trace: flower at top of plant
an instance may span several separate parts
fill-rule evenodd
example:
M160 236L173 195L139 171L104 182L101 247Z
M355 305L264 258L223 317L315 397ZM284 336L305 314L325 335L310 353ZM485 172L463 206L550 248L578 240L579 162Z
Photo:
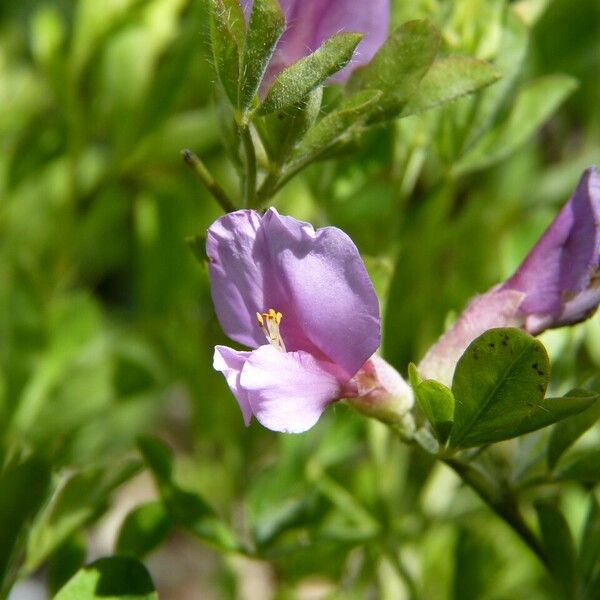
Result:
M240 210L221 217L209 227L206 246L213 299L218 319L225 333L233 340L254 350L240 351L224 346L215 347L214 368L223 373L240 406L246 425L254 415L264 426L275 431L302 432L313 426L330 403L344 397L368 396L369 400L382 401L381 389L386 382L376 380L377 367L384 359L370 360L380 343L380 320L378 300L357 248L345 233L333 226L316 230L309 224L280 214L272 208L263 215L251 210ZM399 393L408 392L397 382ZM357 377L363 366L369 371Z
M600 173L592 166L584 172L573 195L544 233L512 276L471 302L452 328L429 350L419 365L420 375L450 384L456 362L471 342L489 328L508 326L520 327L532 335L537 335L548 329L577 323L591 317L600 303Z
M336 34L346 32L355 32L365 34L358 46L351 63L331 78L335 82L345 82L354 68L368 63L385 40L389 29L390 11L389 0L371 0L367 2L357 2L353 0L279 0L287 25L270 62L262 84L263 89L267 88L273 80L283 69L319 48L327 39ZM240 0L245 13L248 16L254 0Z

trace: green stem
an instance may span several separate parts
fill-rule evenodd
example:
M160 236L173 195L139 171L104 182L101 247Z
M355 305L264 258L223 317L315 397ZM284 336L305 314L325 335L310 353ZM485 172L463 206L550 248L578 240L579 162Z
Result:
M252 207L253 205L256 193L256 184L257 172L256 155L255 150L249 127L246 125L239 125L239 134L242 142L244 161L244 174L242 182L242 195L244 207Z
M190 166L199 179L222 207L225 212L232 212L236 210L235 206L221 187L215 180L204 164L197 155L190 150L187 149L182 151L182 156L185 163Z
M258 205L266 203L274 194L280 186L280 179L281 171L279 167L271 170L263 181L257 192L256 198Z
M486 476L470 465L453 458L442 458L443 462L457 473L464 483L473 489L479 496L500 518L504 520L534 553L550 572L550 566L541 543L526 523L513 496L504 489L499 489L497 485L486 478Z
M264 180L257 193L258 200L261 204L267 201L287 183L291 179L312 162L313 161L300 161L291 166L278 171L274 171Z

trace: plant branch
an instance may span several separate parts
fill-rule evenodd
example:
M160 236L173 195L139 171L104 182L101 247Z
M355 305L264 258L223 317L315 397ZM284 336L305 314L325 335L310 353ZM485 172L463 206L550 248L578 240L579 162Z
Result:
M232 212L236 210L236 207L223 189L215 180L199 157L189 149L186 149L181 152L184 161L194 172L199 179L218 202L225 212Z
M499 517L505 521L534 553L550 572L550 567L542 545L525 521L514 498L504 489L500 488L486 478L484 474L478 471L471 465L450 457L442 458L443 462L457 473L464 483L471 487L479 496Z

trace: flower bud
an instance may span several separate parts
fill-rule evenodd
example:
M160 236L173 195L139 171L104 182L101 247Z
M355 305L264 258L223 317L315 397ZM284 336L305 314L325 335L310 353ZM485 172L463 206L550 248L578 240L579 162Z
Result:
M447 385L451 384L456 363L471 342L486 330L497 327L519 327L533 335L538 335L547 329L574 324L589 318L596 310L600 301L600 173L592 166L585 171L573 195L544 233L512 276L504 282L472 300L455 324L428 351L418 368L423 377L437 380Z

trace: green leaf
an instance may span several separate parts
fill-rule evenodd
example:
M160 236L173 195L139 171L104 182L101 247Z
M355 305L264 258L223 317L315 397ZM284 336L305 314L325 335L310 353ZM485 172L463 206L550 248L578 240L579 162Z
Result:
M474 527L470 528L460 526L454 550L454 571L453 600L479 600L486 598L493 597L497 583L496 577L501 559L498 555L498 548L489 537L485 535L484 531Z
M364 35L357 33L341 33L331 37L316 51L292 64L279 74L269 89L265 98L258 110L258 114L263 115L291 107L299 103L307 94L320 85L332 75L342 69L351 59L356 48Z
M31 457L21 464L10 466L0 475L0 530L1 534L0 553L0 596L7 583L6 579L11 560L19 546L18 541L24 527L32 518L46 499L50 481L50 472L47 465L35 457Z
M182 527L205 541L225 550L232 551L238 550L241 546L236 536L227 523L222 520L215 511L200 495L184 490L173 481L173 457L169 448L161 441L144 436L139 442L140 449L156 481L163 502L168 510L170 518L174 524Z
M534 503L536 510L544 548L550 567L550 571L562 588L567 598L576 598L575 592L577 584L576 567L577 558L573 539L566 520L559 508L549 501L545 500Z
M594 483L600 481L600 449L594 449L596 450L582 451L572 455L555 471L554 480L575 480L587 483Z
M227 98L225 93L217 86L215 86L214 93L214 120L218 125L218 130L223 148L232 164L237 171L241 173L242 165L240 151L240 140L238 136L238 127L236 121L236 110L230 103Z
M82 532L77 532L65 541L57 550L50 559L48 566L47 585L49 593L53 595L84 565L86 558L86 546L83 534Z
M600 417L600 402L598 402L599 394L585 390L574 390L568 394L573 397L591 398L594 399L590 407L577 414L562 421L555 426L552 432L548 443L547 452L547 461L550 469L554 469L563 453L584 433L597 422Z
M78 472L66 479L43 512L33 525L28 541L26 567L27 571L33 571L71 536L104 511L111 492L139 471L140 465L139 461L128 461L115 468L88 468Z
M470 446L479 445L516 437L547 426L588 409L598 398L597 394L580 390L559 398L542 398L547 384L549 369L546 353L541 343L521 332L522 340L515 339L514 346L506 336L504 332L510 335L519 330L490 330L499 333L495 335L489 332L480 337L481 343L467 350L461 359L465 361L458 379L459 362L453 384L453 389L457 402L455 418L458 424L458 411L464 412L466 407L460 402L474 391L482 410L478 413L472 407L467 409L467 414L476 419L462 442L456 442L456 423L451 442L455 445ZM461 386L460 391L454 386Z
M481 137L477 143L467 151L459 161L455 164L454 171L456 175L462 175L488 167L511 155L533 135L552 115L562 103L574 90L578 85L574 78L564 75L551 75L534 80L520 90L513 104L507 119L498 124Z
M520 435L534 431L558 422L586 410L597 399L596 395L583 396L567 394L566 396L555 398L545 398L524 414L522 423L515 428L516 435Z
M383 94L377 115L377 119L391 118L399 113L408 100L417 90L419 84L433 63L440 44L440 33L428 20L415 20L404 23L390 35L368 65L356 71L350 82L351 87L382 90Z
M277 43L285 28L285 18L277 0L254 0L249 21L243 54L242 73L240 85L240 96L239 103L242 111L246 111L250 105L258 89Z
M128 514L120 530L116 546L116 553L123 555L128 555L138 558L142 558L149 553L165 540L171 530L172 521L169 512L161 501L152 501L137 507Z
M383 92L372 90L366 90L354 94L344 100L338 108L324 117L308 131L291 156L290 163L300 162L307 163L324 154L336 144L356 132L376 109Z
M271 161L277 164L283 164L291 150L314 124L319 114L321 106L323 91L322 87L318 87L307 94L299 104L284 111L280 111L266 116L262 121L255 122L259 130L264 144Z
M168 446L158 439L145 436L138 439L138 445L143 457L153 474L159 485L169 484L173 475L172 454Z
M580 548L580 569L584 587L600 580L600 562L597 560L600 555L600 507L594 491L591 491L588 511L583 530ZM594 597L592 592L583 596L591 598Z
M509 9L504 12L505 17L499 46L495 54L494 67L501 75L501 79L493 86L486 89L474 99L474 107L469 107L468 132L465 147L471 147L494 122L500 109L514 89L515 82L521 74L529 40L529 31L515 11Z
M144 565L132 558L128 557L115 556L100 559L78 571L55 596L53 600L159 600L150 576Z
M218 0L225 11L229 27L240 49L243 45L246 34L246 26L243 9L239 0Z
M486 87L500 79L500 74L488 63L470 57L450 56L435 60L423 78L415 93L405 106L400 115L402 117L441 106L468 94L473 93Z
M243 14L239 14L232 10L228 0L212 0L209 2L210 10L211 38L214 62L219 80L232 104L237 106L238 95L240 64L240 54L239 37L240 27L239 18L243 28Z
M446 443L453 425L455 400L451 390L444 385L434 380L429 380L421 381L416 367L412 362L409 366L409 377L418 403L423 412L431 424L438 440L442 444Z
M252 524L253 536L258 546L265 548L274 542L279 535L297 526L305 525L313 519L317 518L315 514L319 494L313 490L304 496L281 499L277 498L270 500L269 509L264 511L264 513L252 514Z
M168 495L164 498L169 507L174 522L199 538L225 551L238 551L241 547L240 543L230 527L200 495L183 490L176 486L172 486Z
M457 364L453 380L452 390L456 400L454 425L450 439L450 445L456 447L471 447L511 438L546 425L553 420L545 418L547 407L542 403L548 382L550 369L548 357L544 347L539 341L518 329L499 328L487 331L471 343Z

